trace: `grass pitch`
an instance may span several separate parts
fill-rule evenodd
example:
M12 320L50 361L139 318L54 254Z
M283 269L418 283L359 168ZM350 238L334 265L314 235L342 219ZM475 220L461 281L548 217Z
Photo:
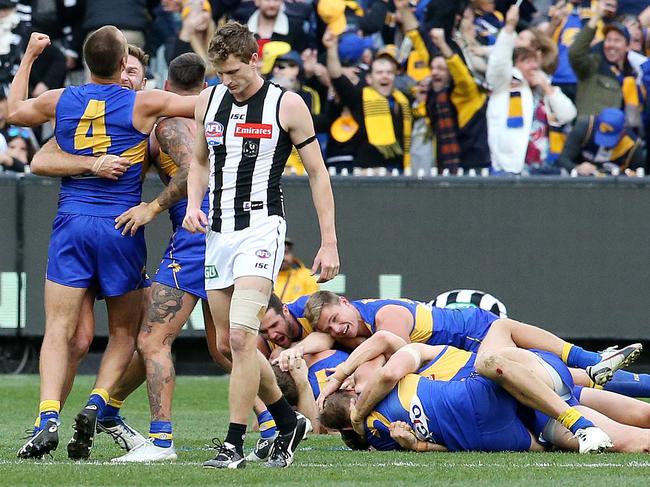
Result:
M72 433L71 425L73 416L83 405L92 385L92 377L80 377L62 415L61 442L52 459L37 461L18 461L15 454L22 443L23 430L31 426L38 405L38 376L0 376L0 485L86 485L90 486L165 485L201 486L222 484L293 485L425 485L512 486L536 485L551 486L641 486L650 484L650 456L642 454L631 455L611 454L588 456L561 453L495 454L467 453L448 453L426 454L394 452L349 452L336 437L312 436L303 443L292 467L281 471L269 469L260 464L249 464L245 470L223 471L201 468L201 462L214 456L214 451L207 446L213 436L224 437L227 421L227 379L223 377L178 377L174 406L174 434L179 460L175 463L143 465L112 465L110 459L122 453L105 434L98 435L90 462L73 462L67 459L65 446ZM130 424L146 435L148 426L148 408L145 389L141 388L125 404L123 411ZM249 449L257 438L257 433L250 433L247 442Z

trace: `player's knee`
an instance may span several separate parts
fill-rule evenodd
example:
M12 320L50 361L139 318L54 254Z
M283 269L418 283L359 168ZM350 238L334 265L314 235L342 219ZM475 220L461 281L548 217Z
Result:
M230 317L231 347L235 350L232 344L233 338L233 333L238 330L252 335L257 336L260 325L260 321L266 311L268 303L268 296L256 290L246 289L235 289L232 295L230 310Z
M155 352L156 347L154 344L155 340L155 336L151 333L144 332L140 332L138 335L136 345L137 350L143 358L150 356ZM171 346L171 343L168 345Z
M253 336L249 331L242 329L231 329L230 334L230 345L231 353L233 354L249 352L255 348L256 342L249 338Z
M226 357L226 358L231 359L231 352L229 335L222 337L220 334L217 339L217 343L216 348L218 352Z
M89 335L81 333L75 334L69 342L69 351L71 359L74 360L79 361L85 357L89 350L93 340L93 337Z

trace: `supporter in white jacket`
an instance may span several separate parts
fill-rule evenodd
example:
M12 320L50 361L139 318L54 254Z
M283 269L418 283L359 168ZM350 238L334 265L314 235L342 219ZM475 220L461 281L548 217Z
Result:
M550 126L559 127L572 121L577 116L577 110L569 98L564 95L560 89L551 85L548 77L540 68L540 56L536 51L516 46L517 35L515 30L519 17L519 12L517 6L512 6L506 15L506 24L499 34L488 61L486 79L491 89L487 110L488 135L493 171L498 174L503 173L519 174L526 171L526 163L544 164L552 151L561 151L561 147L551 147L549 140Z

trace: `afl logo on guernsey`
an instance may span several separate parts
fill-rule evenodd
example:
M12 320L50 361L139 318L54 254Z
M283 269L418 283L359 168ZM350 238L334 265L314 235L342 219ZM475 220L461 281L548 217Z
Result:
M271 257L271 252L262 249L255 252L256 256L260 258L265 259Z
M235 127L234 136L237 137L253 138L262 139L262 138L267 139L272 138L273 128L272 124L244 123L237 123Z
M214 122L208 122L205 127L205 133L207 144L211 146L223 145L224 127L221 123L212 121Z

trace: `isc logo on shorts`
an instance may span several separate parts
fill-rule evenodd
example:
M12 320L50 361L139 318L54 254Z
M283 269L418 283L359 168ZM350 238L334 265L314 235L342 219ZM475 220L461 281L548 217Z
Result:
M213 279L218 277L218 273L215 265L208 265L204 267L204 275L205 279Z
M270 124L242 123L237 123L235 127L234 134L235 137L255 138L259 139L263 138L265 139L272 138L272 130L273 126Z

